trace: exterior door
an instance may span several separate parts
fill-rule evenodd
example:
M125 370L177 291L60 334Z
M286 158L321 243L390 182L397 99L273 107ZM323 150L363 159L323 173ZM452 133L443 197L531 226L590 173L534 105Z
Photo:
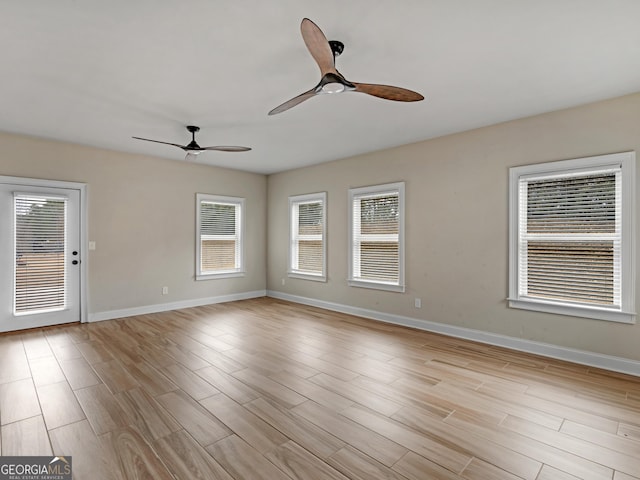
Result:
M80 321L80 284L80 190L76 189L43 186L46 182L38 181L38 185L2 183L0 177L0 331L10 331Z

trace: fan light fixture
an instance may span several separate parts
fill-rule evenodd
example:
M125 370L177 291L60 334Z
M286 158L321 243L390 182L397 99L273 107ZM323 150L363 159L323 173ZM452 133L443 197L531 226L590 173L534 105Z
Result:
M345 86L343 84L335 82L331 82L333 83L328 83L322 86L322 91L325 93L331 94L336 93L340 93L344 91L345 90Z

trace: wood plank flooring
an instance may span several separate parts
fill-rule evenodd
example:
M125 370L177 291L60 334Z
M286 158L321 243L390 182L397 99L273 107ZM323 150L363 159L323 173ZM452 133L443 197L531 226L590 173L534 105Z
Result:
M61 326L0 336L0 448L2 455L72 455L75 479L101 479L346 480L508 479L513 480L640 480L640 378L595 369L267 298L262 298L89 324Z

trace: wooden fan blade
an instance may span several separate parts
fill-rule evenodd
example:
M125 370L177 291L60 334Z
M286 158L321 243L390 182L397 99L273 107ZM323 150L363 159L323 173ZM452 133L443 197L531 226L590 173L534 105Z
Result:
M328 41L323 33L317 25L307 18L303 18L301 25L301 30L302 36L307 47L312 56L318 65L322 76L328 73L335 73L335 66L334 57Z
M416 92L403 88L392 86L373 84L356 83L352 82L355 87L355 91L364 93L385 99L397 101L408 102L420 101L424 99L422 95Z
M170 145L178 147L184 150L185 146L173 143L160 141L149 139L138 137L133 136L132 138L141 140L146 141L157 143Z
M267 115L274 115L285 111L316 95L315 89L312 89L299 95L289 100L275 108L270 111Z
M202 150L213 150L217 151L234 152L240 152L249 151L252 149L248 147L238 146L211 146L209 147L203 147Z

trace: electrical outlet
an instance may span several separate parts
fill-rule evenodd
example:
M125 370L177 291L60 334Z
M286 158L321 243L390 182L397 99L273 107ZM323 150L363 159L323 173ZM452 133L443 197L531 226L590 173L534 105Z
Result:
M162 289L162 295L167 295L169 292L168 286L164 286Z
M281 281L283 286L284 286L286 282L284 277L283 279L282 277L282 281Z
M421 299L419 298L415 298L414 302L415 308L421 308Z
M96 250L96 242L94 241L89 241L88 244L88 249L91 250Z

